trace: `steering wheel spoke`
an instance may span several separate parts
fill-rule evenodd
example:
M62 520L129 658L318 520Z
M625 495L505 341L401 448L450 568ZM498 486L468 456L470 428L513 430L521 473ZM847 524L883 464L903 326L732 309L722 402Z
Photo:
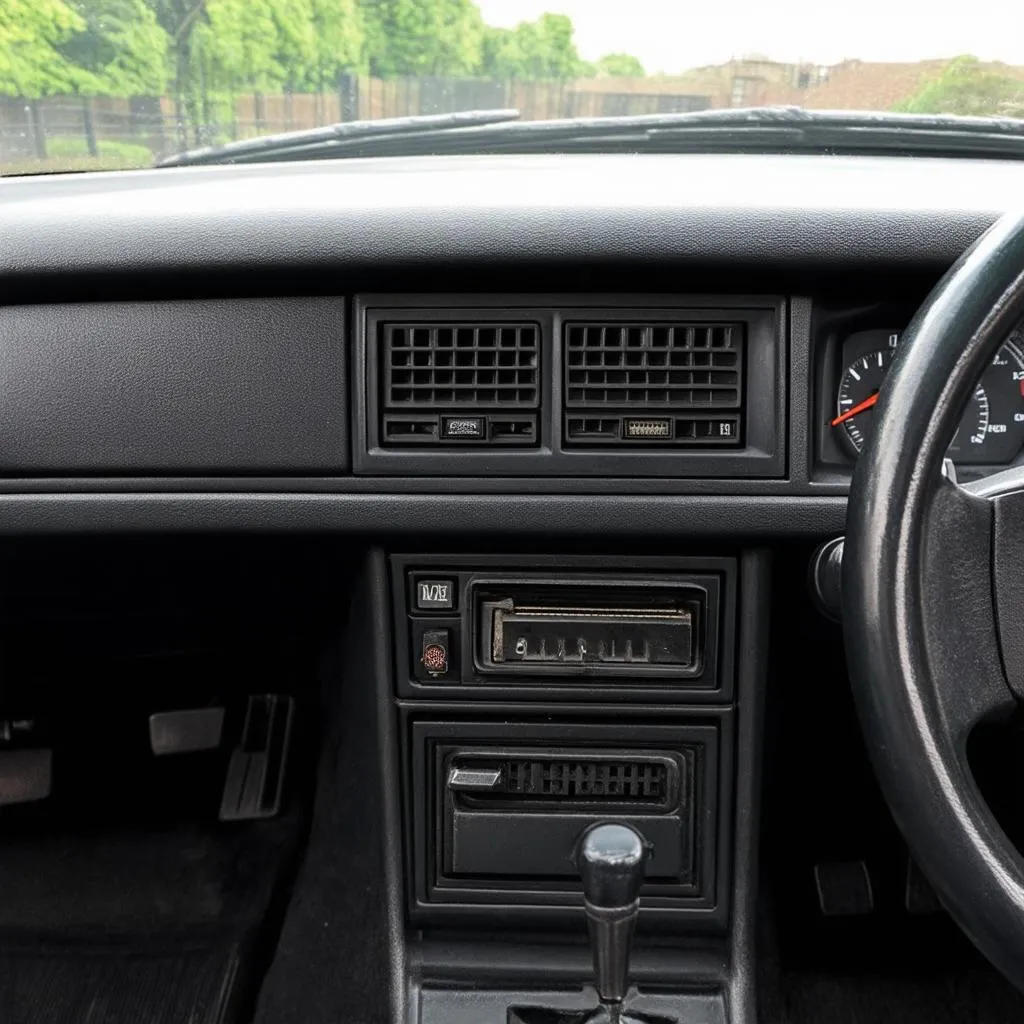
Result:
M973 496L987 501L992 507L992 590L1002 663L1007 681L1018 700L1024 700L1024 467L1013 468L967 486L966 490Z
M930 678L928 686L937 703L941 720L961 757L970 732L979 721L1011 713L1018 698L1004 672L997 627L998 607L995 601L994 570L996 503L944 479L938 480L927 510L920 555L921 597L915 613L920 616L924 665Z

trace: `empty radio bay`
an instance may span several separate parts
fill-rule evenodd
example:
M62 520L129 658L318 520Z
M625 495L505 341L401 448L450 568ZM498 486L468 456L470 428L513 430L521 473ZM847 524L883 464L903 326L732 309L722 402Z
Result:
M674 665L685 668L692 664L692 612L684 607L649 610L517 606L513 599L483 603L484 619L491 622L491 657L494 664L521 662L549 665L567 664Z
M570 675L619 674L639 675L654 674L692 675L700 670L700 626L709 606L708 590L695 581L670 581L663 578L626 578L572 579L552 578L472 580L470 605L475 609L477 668L483 673Z

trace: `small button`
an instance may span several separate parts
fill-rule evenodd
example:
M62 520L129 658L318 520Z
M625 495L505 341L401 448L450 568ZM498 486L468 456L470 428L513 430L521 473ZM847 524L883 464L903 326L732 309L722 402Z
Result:
M426 611L452 610L454 606L454 596L455 586L452 580L422 579L416 581L416 609Z
M422 638L421 655L421 663L430 677L439 677L445 675L449 670L449 654L450 638L448 629L424 631Z

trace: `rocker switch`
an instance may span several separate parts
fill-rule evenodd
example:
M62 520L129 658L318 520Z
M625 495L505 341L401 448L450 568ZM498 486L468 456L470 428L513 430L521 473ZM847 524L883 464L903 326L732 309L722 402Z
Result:
M454 584L452 580L430 579L418 579L416 583L416 608L420 611L448 611L454 609Z

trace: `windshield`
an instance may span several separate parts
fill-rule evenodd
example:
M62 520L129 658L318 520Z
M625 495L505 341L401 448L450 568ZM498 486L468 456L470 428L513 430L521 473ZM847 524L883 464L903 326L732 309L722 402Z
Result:
M1024 35L1010 25L1011 0L976 0L956 7L917 0L865 0L840 7L807 0L735 0L727 4L695 4L678 0L18 0L0 0L0 175L149 167L186 150L335 124L473 111L518 111L520 121L647 115L777 105L819 110L936 113L1008 118L1024 117Z

